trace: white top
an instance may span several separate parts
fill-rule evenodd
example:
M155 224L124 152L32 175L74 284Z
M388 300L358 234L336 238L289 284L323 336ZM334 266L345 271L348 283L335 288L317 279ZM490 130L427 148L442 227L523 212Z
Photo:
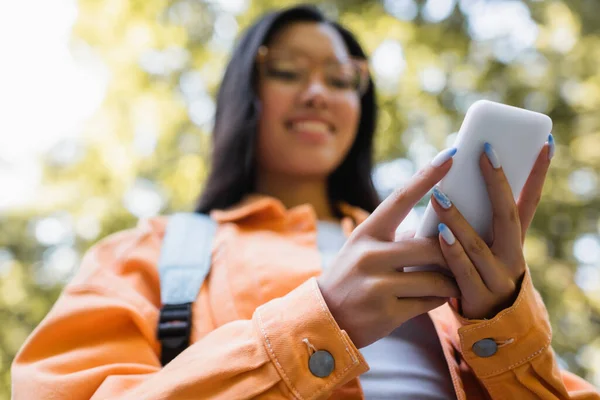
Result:
M370 367L369 371L359 377L366 399L380 400L389 399L397 400L408 399L430 400L447 399L456 399L455 393L449 372L436 331L428 314L423 314L406 322L386 337L360 350ZM318 221L317 244L322 255L324 268L327 268L346 240L340 225L332 222Z

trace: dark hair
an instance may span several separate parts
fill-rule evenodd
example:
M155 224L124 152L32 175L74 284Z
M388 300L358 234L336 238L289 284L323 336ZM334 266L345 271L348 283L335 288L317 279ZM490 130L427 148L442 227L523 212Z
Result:
M301 5L266 14L246 31L237 44L227 67L218 93L213 138L213 149L210 173L196 208L196 212L207 213L214 209L223 209L236 204L246 195L254 191L255 176L257 128L261 105L254 89L254 81L256 74L255 59L260 46L268 43L275 33L290 23L309 21L329 23L340 33L351 55L367 58L356 39L347 29L336 23L327 19L317 8L307 5ZM372 181L372 152L377 113L374 88L370 78L368 88L361 98L361 114L356 139L344 161L328 178L328 193L332 210L340 217L340 212L335 206L338 201L343 201L371 212L378 206L379 199Z

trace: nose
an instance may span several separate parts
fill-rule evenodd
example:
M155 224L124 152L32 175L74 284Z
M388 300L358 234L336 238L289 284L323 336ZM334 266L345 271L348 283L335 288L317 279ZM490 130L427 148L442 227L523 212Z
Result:
M328 90L326 86L322 80L318 77L313 76L307 83L305 87L300 94L300 102L304 105L320 109L327 108L327 98Z

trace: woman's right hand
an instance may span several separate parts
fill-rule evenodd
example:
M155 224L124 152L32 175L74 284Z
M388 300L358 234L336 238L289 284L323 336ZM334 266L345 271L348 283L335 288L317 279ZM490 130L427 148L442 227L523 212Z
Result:
M398 226L414 206L450 169L452 161L448 160L439 166L434 161L449 157L447 150L446 157L442 153L429 165L417 173L406 187L397 190L381 203L365 221L356 228L332 264L317 280L326 304L340 327L344 329L358 348L364 347L388 335L395 329L408 320L444 304L450 298L457 298L461 295L457 285L453 279L439 272L402 272L402 267L429 265L447 266L437 238L406 238L395 242L395 233Z

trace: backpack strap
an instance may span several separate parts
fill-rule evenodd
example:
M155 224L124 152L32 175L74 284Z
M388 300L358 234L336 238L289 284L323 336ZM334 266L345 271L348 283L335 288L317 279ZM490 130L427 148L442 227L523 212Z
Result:
M192 318L191 312L193 303L196 299L203 283L210 270L211 264L213 240L216 232L217 224L208 215L195 213L177 213L169 218L161 250L158 266L159 270L162 307L158 324L157 336L161 343L161 362L163 366L167 364L189 346Z

